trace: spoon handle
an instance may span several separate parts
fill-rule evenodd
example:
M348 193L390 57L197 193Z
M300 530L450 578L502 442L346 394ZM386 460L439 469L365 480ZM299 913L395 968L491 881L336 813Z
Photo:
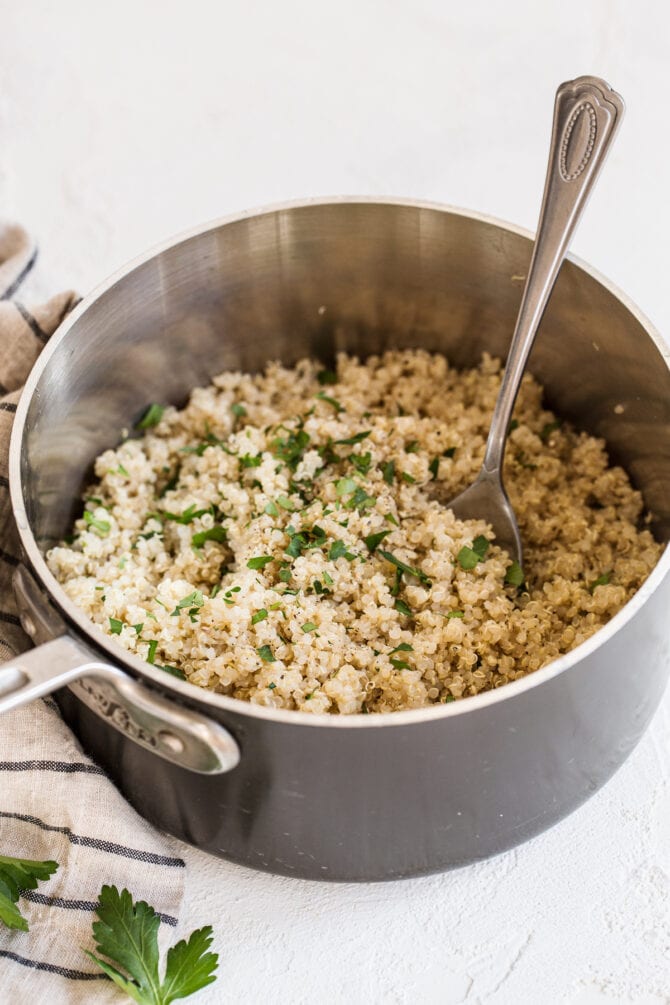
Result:
M483 467L487 474L499 474L502 466L508 427L521 380L543 313L571 238L625 111L623 100L606 82L596 77L583 76L559 85L555 101L552 136L544 191L535 243L524 291L487 442Z

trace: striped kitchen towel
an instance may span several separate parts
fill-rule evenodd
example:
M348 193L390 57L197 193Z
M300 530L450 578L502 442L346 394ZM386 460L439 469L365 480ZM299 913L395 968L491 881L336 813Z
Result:
M178 844L152 828L127 804L102 770L89 760L61 718L55 703L48 698L0 717L0 855L59 862L58 871L34 891L26 891L18 905L30 925L29 932L10 931L0 923L0 1001L19 1005L120 1002L129 1000L96 967L82 950L94 948L91 934L94 906L103 883L129 888L135 899L145 900L161 914L164 923L159 930L164 945L173 941L183 892L184 863L177 853ZM45 342L77 301L73 292L60 294L41 307L28 309L16 298L35 261L36 250L21 227L0 225L0 663L31 644L21 629L11 587L11 575L19 560L19 547L13 525L8 490L7 452L11 427L21 387Z

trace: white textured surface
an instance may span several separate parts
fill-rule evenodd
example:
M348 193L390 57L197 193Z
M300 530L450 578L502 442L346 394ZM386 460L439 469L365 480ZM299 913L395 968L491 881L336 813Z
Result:
M567 77L591 71L609 78L628 100L628 118L573 248L623 287L668 335L670 331L666 238L670 224L666 185L670 143L666 126L670 14L663 0L469 3L416 0L239 3L198 0L182 4L124 0L111 4L0 0L0 211L29 225L42 245L41 269L34 295L71 285L84 292L124 261L175 231L205 219L277 199L338 193L394 194L439 200L483 210L533 228L540 195L554 86ZM670 695L640 747L605 790L551 832L496 860L448 875L379 886L326 886L260 875L185 849L189 866L185 925L213 922L221 955L220 979L200 1002L385 1002L603 1005L670 1002Z

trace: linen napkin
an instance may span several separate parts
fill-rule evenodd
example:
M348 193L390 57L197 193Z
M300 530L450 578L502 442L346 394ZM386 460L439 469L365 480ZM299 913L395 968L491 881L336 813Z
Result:
M174 940L183 893L184 863L177 853L178 844L149 826L125 801L104 772L85 755L50 698L0 716L0 855L59 862L59 870L35 891L26 891L18 905L30 925L29 932L10 931L0 923L0 1001L21 1005L129 1001L85 954L83 948L94 950L91 928L97 898L103 883L129 888L135 900L146 900L162 916L161 935L162 949ZM9 501L7 457L11 426L22 385L47 340L78 300L73 292L60 293L41 307L28 309L16 298L35 261L36 249L21 227L0 225L0 663L32 645L21 629L10 581L20 553Z

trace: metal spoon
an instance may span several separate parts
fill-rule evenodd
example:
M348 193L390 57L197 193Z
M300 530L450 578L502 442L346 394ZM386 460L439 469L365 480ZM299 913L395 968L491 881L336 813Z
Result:
M498 544L522 565L522 545L516 518L503 484L502 467L510 420L525 366L544 311L572 236L624 113L623 99L604 81L596 77L583 76L559 85L555 99L553 127L546 180L535 243L517 320L487 441L483 465L475 482L447 505L462 519L481 518L491 524Z

